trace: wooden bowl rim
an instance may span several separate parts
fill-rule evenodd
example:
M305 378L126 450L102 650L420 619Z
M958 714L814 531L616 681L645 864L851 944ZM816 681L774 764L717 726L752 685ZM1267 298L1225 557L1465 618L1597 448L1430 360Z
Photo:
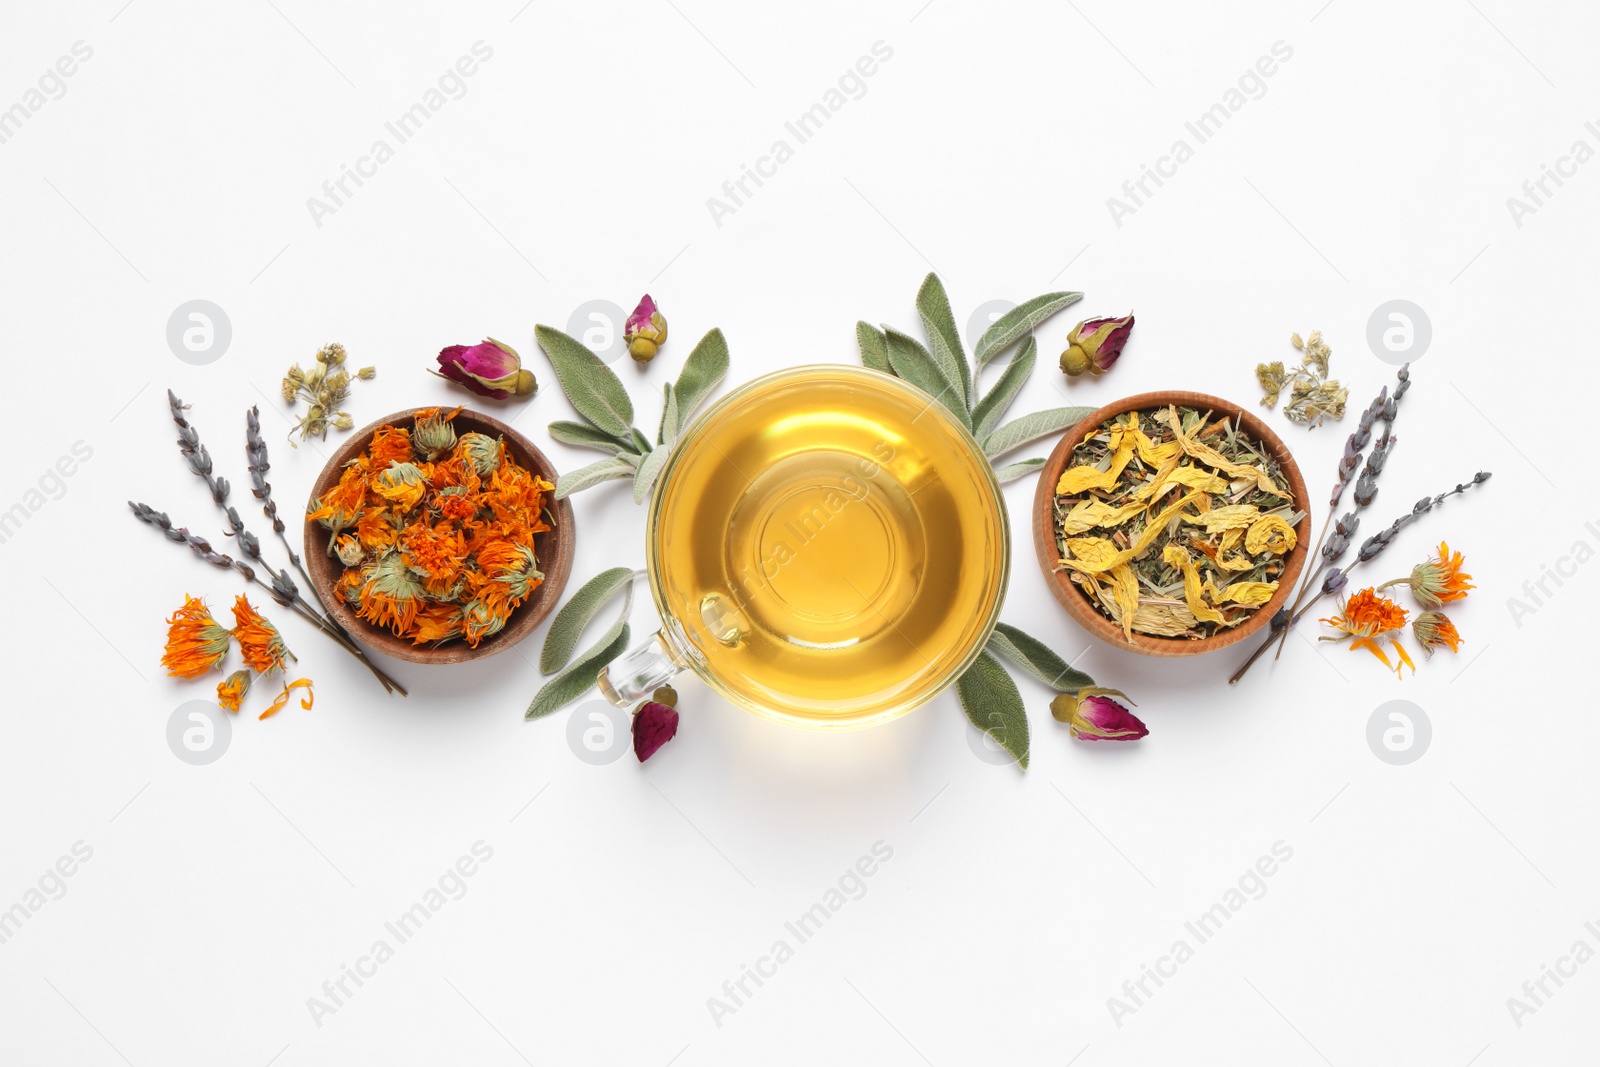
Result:
M458 640L438 647L419 645L359 618L340 597L333 595L333 586L344 569L326 550L331 535L318 522L305 520L303 542L306 567L312 580L313 591L329 615L357 641L383 654L404 661L427 664L460 663L482 659L507 649L530 634L555 607L570 576L575 546L574 515L570 500L549 502L556 521L551 531L535 535L535 548L546 578L527 600L513 611L505 627L473 648ZM453 421L460 432L482 432L501 436L515 459L526 468L554 484L559 476L553 461L522 434L496 418L463 406ZM452 404L411 407L377 420L349 434L324 467L312 487L306 512L336 483L345 466L367 448L375 432L385 425L414 425L416 412L430 408L449 410Z
M1182 390L1163 390L1132 395L1102 406L1066 431L1042 468L1036 488L1032 522L1037 559L1053 595L1073 619L1096 636L1118 648L1156 657L1177 657L1203 654L1234 645L1262 628L1288 599L1307 559L1311 519L1307 490L1303 477L1286 444L1261 418L1237 404L1209 394ZM1297 542L1287 558L1278 589L1271 600L1241 625L1198 640L1171 638L1135 633L1130 644L1119 625L1098 610L1057 565L1054 525L1054 488L1079 441L1109 420L1130 411L1167 406L1188 406L1240 419L1243 429L1271 452L1282 468L1296 507L1307 512L1296 528Z

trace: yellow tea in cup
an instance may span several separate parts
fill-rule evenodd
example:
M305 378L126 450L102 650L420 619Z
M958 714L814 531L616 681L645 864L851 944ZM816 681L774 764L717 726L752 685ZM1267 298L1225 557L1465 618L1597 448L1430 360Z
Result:
M647 533L647 565L670 654L735 703L769 717L811 726L856 727L894 717L930 699L968 667L988 638L999 611L1008 573L1009 541L1005 508L988 462L969 432L926 394L889 375L861 368L805 367L761 378L727 397L696 422L679 442L657 486Z

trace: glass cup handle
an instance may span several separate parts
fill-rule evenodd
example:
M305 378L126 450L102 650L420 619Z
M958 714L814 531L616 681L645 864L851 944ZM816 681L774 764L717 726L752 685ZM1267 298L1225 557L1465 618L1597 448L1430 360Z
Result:
M622 707L631 705L650 696L653 692L683 670L685 665L669 646L662 632L658 631L643 643L629 650L601 670L597 682L599 693L612 705Z

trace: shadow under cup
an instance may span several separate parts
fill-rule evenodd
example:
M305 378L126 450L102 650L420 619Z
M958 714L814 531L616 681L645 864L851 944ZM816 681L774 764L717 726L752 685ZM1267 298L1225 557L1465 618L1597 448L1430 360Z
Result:
M1005 507L989 464L969 432L928 395L885 373L842 366L813 366L766 376L727 396L703 416L677 445L656 489L647 531L647 569L664 630L652 642L679 667L689 667L732 702L763 716L796 725L844 729L882 722L911 710L939 693L975 660L997 619L1008 575L1009 539ZM615 699L615 689L632 653L615 663L601 690Z

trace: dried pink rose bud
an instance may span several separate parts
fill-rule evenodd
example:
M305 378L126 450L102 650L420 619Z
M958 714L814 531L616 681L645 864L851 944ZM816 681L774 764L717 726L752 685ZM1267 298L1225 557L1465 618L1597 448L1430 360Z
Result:
M650 701L642 705L633 717L632 728L634 750L639 763L648 759L676 734L680 716L676 709L664 703Z
M646 293L626 321L624 333L624 340L633 359L641 363L648 363L657 353L667 339L667 324L652 298Z
M1134 315L1130 312L1126 317L1090 319L1079 323L1067 337L1068 348L1061 354L1060 369L1069 376L1076 376L1088 371L1096 375L1106 372L1117 361L1134 325Z
M1118 691L1090 686L1075 693L1063 693L1056 697L1050 705L1053 716L1059 721L1066 723L1073 737L1084 740L1132 741L1145 736L1150 732L1141 721L1113 697L1127 697Z
M444 349L438 354L439 375L459 383L476 393L498 399L505 399L511 396L530 397L537 391L537 383L532 373L521 368L520 357L513 349L491 338L472 346L452 346Z

